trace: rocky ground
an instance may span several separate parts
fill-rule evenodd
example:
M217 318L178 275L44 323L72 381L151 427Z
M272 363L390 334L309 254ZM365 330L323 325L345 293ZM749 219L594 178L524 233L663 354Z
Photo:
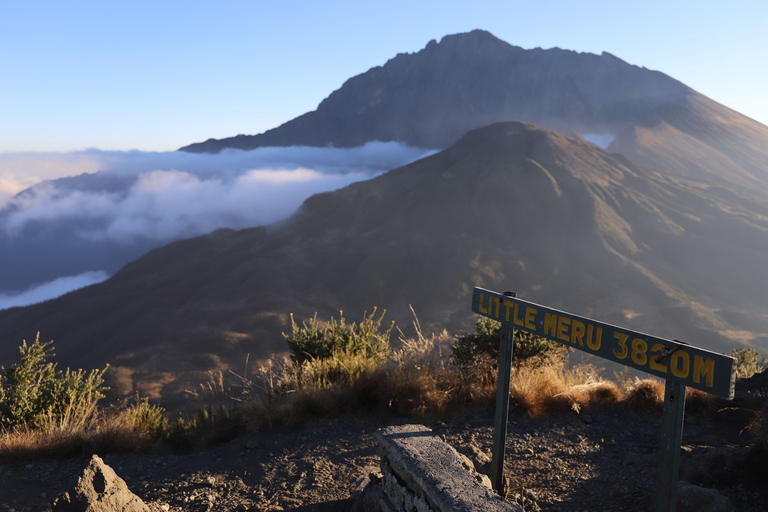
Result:
M103 458L136 494L158 511L238 511L261 510L319 511L348 510L358 477L377 469L379 460L372 432L383 425L370 419L340 418L314 421L302 426L284 427L246 436L199 453L179 455L106 454ZM653 501L661 418L659 413L627 411L618 405L597 410L562 413L536 418L511 414L505 466L511 484L507 498L525 507L526 511L646 511ZM743 429L743 421L689 417L684 430L681 478L715 489L731 500L738 511L768 511L768 456L751 449L752 433ZM40 460L0 465L0 512L50 511L51 501L73 485L90 458L84 457L67 460ZM486 412L423 422L480 465L491 450L493 414ZM396 422L419 422L408 417Z

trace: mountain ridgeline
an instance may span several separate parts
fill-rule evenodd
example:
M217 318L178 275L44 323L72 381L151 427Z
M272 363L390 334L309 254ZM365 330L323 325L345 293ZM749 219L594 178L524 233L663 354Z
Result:
M523 298L664 337L681 339L706 348L728 351L737 343L766 343L768 316L761 310L768 284L762 261L768 250L768 205L734 189L659 174L581 139L525 123L507 121L472 131L446 150L364 182L311 197L294 216L279 225L238 231L223 230L155 249L104 282L38 305L1 311L2 357L7 357L22 338L31 339L38 330L56 339L60 358L83 365L107 362L129 365L155 364L166 369L170 360L180 369L217 356L238 364L250 353L252 359L285 349L279 332L287 330L287 313L295 312L296 318L337 315L340 308L353 321L377 305L403 327L410 325L410 303L425 327L456 329L471 326L471 290L475 286L516 291Z
M433 40L418 53L398 55L381 66L349 79L314 110L263 133L202 142L185 146L182 151L215 153L227 148L246 150L264 146L357 146L369 141L400 141L415 146L445 149L470 130L496 122L518 120L532 123L567 134L597 135L610 142L609 149L664 174L701 178L768 197L768 127L717 103L660 72L631 65L608 53L600 55L563 50L558 48L525 50L511 45L480 29L467 33L445 36L439 43Z
M469 130L500 121L522 120L567 133L616 133L663 104L681 100L692 91L684 85L661 73L630 65L608 53L598 55L555 49L526 50L511 45L482 30L446 36L440 42L432 41L422 50L413 54L399 54L381 66L349 79L312 111L259 135L246 135L188 145L181 150L193 152L217 152L226 148L249 149L265 146L290 146L294 145L351 147L373 140L403 142L419 147L444 148L454 143Z

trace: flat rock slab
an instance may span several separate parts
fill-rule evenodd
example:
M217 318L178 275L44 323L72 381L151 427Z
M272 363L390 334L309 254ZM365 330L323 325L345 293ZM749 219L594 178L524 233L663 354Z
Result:
M386 452L386 457L394 472L413 491L428 502L432 509L441 512L480 511L487 512L523 512L520 508L508 502L483 484L481 477L465 466L459 453L424 425L401 425L388 427L378 430L375 435Z

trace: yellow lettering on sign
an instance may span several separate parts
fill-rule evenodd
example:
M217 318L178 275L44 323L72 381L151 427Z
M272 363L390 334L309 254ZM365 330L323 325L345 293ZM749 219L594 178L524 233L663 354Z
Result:
M592 334L593 326L590 324L588 324L587 329L587 345L591 350L598 351L601 346L602 328L598 327L596 329L596 334L594 343L592 339Z
M568 331L570 326L571 320L563 316L559 316L558 319L557 338L561 340L566 342L570 341L570 337Z
M653 353L657 353L657 355L651 355L650 358L649 365L650 369L664 373L668 372L667 371L667 366L660 363L658 361L662 354L665 349L664 344L657 343L652 346L651 351Z
M544 333L554 337L556 336L557 319L557 315L547 312L545 313L544 328Z
M524 324L523 319L519 317L519 306L516 302L514 309L514 314L513 323L516 325L520 326L524 326Z
M648 348L648 345L646 341L640 338L635 338L632 342L632 351L631 358L634 363L638 365L645 365L647 361L647 357L646 353Z
M597 335L593 341L592 334L595 329L591 324L587 324L587 345L590 350L600 350L600 346L603 342L602 338L603 336L603 331L599 326L597 329Z
M515 304L507 300L503 300L503 301L505 308L505 321L509 323L510 315L510 311L515 305Z
M535 317L537 312L537 308L526 307L525 320L525 328L532 330L535 330Z
M688 353L683 350L678 350L671 355L670 362L670 368L673 375L680 378L687 378L690 371L690 359Z
M585 325L581 322L577 320L573 320L572 327L571 337L570 339L571 343L578 343L581 347L585 346L583 340L585 332Z
M501 301L499 298L495 298L496 305L496 309L495 316L496 317L498 318L499 316Z
M694 361L693 382L699 384L701 381L701 377L704 376L706 380L705 379L706 386L713 387L715 360L708 357L705 361L702 356L697 353L694 357Z
M488 309L483 307L483 303L484 295L485 294L481 293L479 295L479 300L478 311L483 314L489 314Z
M613 351L614 355L619 359L625 359L629 352L629 350L626 344L628 339L628 335L618 332L614 332L614 336L618 341L620 350L614 347Z

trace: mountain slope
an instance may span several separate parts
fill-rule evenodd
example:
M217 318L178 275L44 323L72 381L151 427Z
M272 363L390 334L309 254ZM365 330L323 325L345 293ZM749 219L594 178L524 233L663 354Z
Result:
M422 50L413 54L399 54L384 65L349 79L312 111L260 135L246 135L188 145L181 150L196 152L218 152L225 148L251 149L263 146L356 146L372 140L395 140L422 147L445 148L456 141L469 130L500 121L523 120L567 133L616 133L660 105L682 98L691 89L661 73L633 66L607 53L599 55L555 49L526 50L511 45L482 30L446 36L438 43L433 40Z
M768 319L761 309L768 284L761 259L768 249L768 205L729 188L662 176L585 141L524 123L500 123L470 132L449 149L373 179L310 198L292 218L277 226L237 231L223 230L151 251L104 282L36 306L0 311L1 353L5 361L23 337L32 338L37 330L56 340L61 359L79 366L110 361L130 367L153 363L164 370L217 364L217 357L240 364L248 352L254 359L285 347L280 335L293 311L299 320L317 312L326 317L342 309L352 321L376 305L402 326L410 325L409 303L413 305L423 325L454 329L471 326L470 299L473 286L516 291L521 297L628 327L728 352L738 343L765 344Z
M620 132L609 147L611 151L621 152L634 161L669 174L702 178L717 183L735 185L764 195L768 189L768 127L721 105L697 93L691 92L678 101L660 105L637 121L634 125Z

